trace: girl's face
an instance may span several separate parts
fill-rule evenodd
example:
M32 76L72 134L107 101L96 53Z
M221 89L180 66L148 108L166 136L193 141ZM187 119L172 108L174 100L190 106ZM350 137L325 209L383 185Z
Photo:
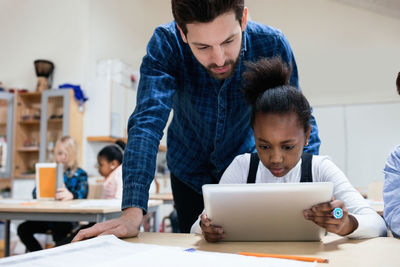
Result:
M118 165L117 161L114 160L110 162L111 161L107 161L104 157L99 157L97 158L98 162L98 166L99 172L102 176L107 177Z
M59 144L55 152L55 160L57 163L61 163L65 165L63 166L68 166L69 158L69 154L67 150L64 145L60 144Z
M264 166L276 177L281 177L287 174L298 162L303 152L303 148L307 143L311 130L311 126L305 134L304 128L300 123L297 114L292 112L281 114L268 114L258 113L255 118L254 125L254 133L255 141L259 157Z

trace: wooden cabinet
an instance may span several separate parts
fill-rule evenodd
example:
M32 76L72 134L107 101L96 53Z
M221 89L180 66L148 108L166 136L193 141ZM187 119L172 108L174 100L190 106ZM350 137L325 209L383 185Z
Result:
M15 92L15 100L14 108L15 106L14 123L14 140L12 176L22 178L34 178L35 166L39 159L40 126L41 100L41 93L37 92L29 92L25 93Z
M42 92L15 93L14 140L12 178L34 178L35 172L34 166L38 162L54 162L53 152L56 140L63 135L70 135L77 141L78 149L82 147L82 134L83 113L79 109L78 103L74 99L74 94L72 89L55 89ZM78 157L79 164L81 162L81 153Z

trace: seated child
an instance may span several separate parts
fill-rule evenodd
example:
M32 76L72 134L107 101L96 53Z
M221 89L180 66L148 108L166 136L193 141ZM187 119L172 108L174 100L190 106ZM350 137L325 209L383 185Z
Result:
M395 237L400 238L400 145L398 145L391 154L387 160L384 170L385 175L385 179L383 191L384 207L384 218L387 224ZM400 72L399 72L396 83L398 92L400 95Z
M311 129L309 122L311 114L308 101L300 91L289 84L290 70L279 58L262 59L255 63L248 63L249 70L244 73L246 83L243 92L252 109L250 122L254 132L254 137L257 151L255 155L257 168L252 182L259 183L333 182L334 188L332 201L315 205L303 211L304 218L324 228L329 232L353 238L368 238L386 235L386 227L383 220L367 203L363 198L352 186L342 171L326 156L314 156L310 154L304 154L311 158L311 177L304 179L301 174L301 168L303 149L307 144ZM244 154L236 157L223 174L220 183L228 184L233 183L248 183L251 154ZM221 227L213 225L211 221L204 212L192 226L191 233L202 233L207 241L214 242L224 237L224 231ZM332 210L337 207L343 209L343 215L341 219L335 219L332 215Z
M106 146L99 152L97 157L99 169L100 174L106 178L103 185L102 199L122 199L122 162L125 145L124 141L118 140L115 144Z
M118 199L122 200L122 163L125 144L122 140L118 140L115 144L106 146L100 150L97 157L99 173L106 179L103 184L102 199ZM60 240L60 245L70 243L80 230L88 228L96 224L94 223L90 223L80 227L61 241Z
M77 144L73 138L69 136L62 136L56 143L54 151L54 155L56 163L61 163L64 167L64 181L65 187L56 189L55 199L58 200L63 201L75 199L83 199L87 197L88 191L88 177L85 171L77 166ZM35 233L45 233L50 230L57 247L60 243L72 230L75 224L71 222L32 221L26 221L18 226L18 235L28 251L33 251L42 250L41 246L34 236ZM36 188L33 189L33 197L36 198Z

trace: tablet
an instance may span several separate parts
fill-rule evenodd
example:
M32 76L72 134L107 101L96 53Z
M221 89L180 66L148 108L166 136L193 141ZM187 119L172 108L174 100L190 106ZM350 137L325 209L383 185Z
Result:
M311 221L306 220L303 215L303 210L307 209L316 204L330 201L333 193L333 184L329 182L318 182L314 183L276 183L254 184L222 184L204 185L202 186L206 214L211 220L213 225L218 225L223 227L226 237L222 240L231 241L318 241L325 233L325 229L321 228Z
M35 166L36 172L35 178L37 199L55 199L56 183L57 164L55 163L36 163Z

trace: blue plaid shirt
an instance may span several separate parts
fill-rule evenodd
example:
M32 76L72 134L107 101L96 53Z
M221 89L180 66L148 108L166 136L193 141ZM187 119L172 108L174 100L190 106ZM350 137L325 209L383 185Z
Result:
M64 174L64 183L67 189L73 194L73 198L76 199L86 199L88 194L88 176L86 172L80 168L76 168L78 169L73 173L69 170L65 171ZM34 199L35 197L36 199L36 187L35 187L32 193Z
M137 96L137 105L128 122L128 141L124 155L123 170L123 179L124 183L122 208L137 207L147 211L148 191L155 172L156 155L171 109L174 109L174 116L168 129L167 150L167 161L170 171L183 182L200 194L202 184L217 183L225 169L237 155L255 151L254 137L250 124L250 107L245 101L240 90L242 80L241 76L245 68L244 62L257 60L263 57L279 56L292 66L291 84L299 88L297 66L290 46L284 35L277 29L249 21L242 37L242 46L238 66L231 77L223 81L212 78L195 58L189 47L181 38L175 22L157 27L147 47L147 53L143 60L140 70L141 74ZM304 150L318 155L320 142L315 121L312 117L311 122L313 127L308 146Z

